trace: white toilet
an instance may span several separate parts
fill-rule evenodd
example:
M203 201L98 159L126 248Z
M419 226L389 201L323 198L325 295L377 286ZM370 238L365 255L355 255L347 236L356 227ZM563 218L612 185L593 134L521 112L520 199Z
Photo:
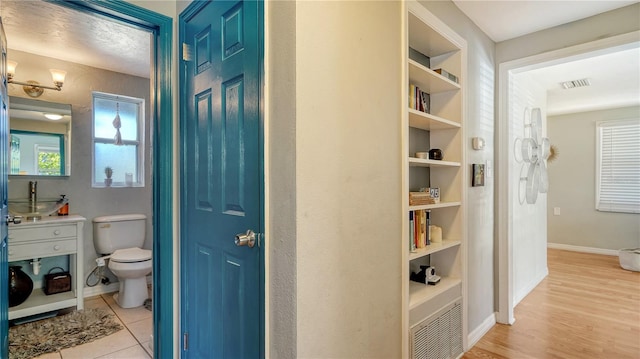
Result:
M145 240L146 216L142 214L123 214L125 215L101 216L93 219L93 236L96 252L100 255L110 255L108 267L118 279L120 284L119 293L114 295L115 302L122 308L131 308L142 306L148 297L148 293L146 277L152 270L152 250L141 249Z

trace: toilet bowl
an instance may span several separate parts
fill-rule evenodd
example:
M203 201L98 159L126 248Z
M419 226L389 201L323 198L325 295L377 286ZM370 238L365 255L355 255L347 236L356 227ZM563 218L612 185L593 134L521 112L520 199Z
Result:
M151 251L133 247L132 248L116 250L111 256L108 267L114 275L118 277L120 288L118 293L114 295L114 299L119 306L123 308L132 308L142 306L148 297L148 292L146 276L152 272L152 266Z

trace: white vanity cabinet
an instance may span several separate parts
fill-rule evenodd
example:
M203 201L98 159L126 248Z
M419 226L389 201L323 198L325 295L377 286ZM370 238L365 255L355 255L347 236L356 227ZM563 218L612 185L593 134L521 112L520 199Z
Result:
M76 215L55 217L45 217L35 222L26 222L9 225L8 246L8 258L10 262L57 256L69 255L70 271L72 278L72 291L49 295L45 295L42 286L38 287L35 283L33 291L27 300L18 306L9 308L9 320L75 306L79 311L84 307L83 294L84 285L83 254L83 228L86 218Z

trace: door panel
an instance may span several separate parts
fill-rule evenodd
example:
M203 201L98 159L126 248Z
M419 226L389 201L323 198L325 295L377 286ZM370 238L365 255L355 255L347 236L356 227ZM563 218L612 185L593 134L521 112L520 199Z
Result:
M181 277L182 329L189 337L182 354L186 358L257 358L263 355L263 332L262 257L261 248L235 245L235 235L250 230L262 232L262 158L260 105L261 63L260 3L253 1L210 1L192 3L180 16L182 50L181 73L182 103L181 108L181 153L183 165L181 176L182 197L181 208Z

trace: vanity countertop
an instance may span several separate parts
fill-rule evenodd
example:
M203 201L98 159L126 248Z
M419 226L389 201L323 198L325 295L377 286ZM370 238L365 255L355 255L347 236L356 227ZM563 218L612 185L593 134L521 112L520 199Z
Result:
M23 219L21 223L17 224L11 223L9 224L9 228L18 228L27 226L42 225L60 224L72 222L83 222L87 219L79 215L72 214L65 216L45 216L38 220L34 221L28 221Z

